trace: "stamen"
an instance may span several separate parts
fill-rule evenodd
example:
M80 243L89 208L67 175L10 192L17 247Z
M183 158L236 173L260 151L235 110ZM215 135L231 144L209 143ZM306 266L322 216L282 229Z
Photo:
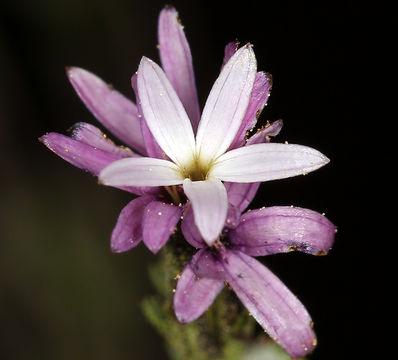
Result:
M174 184L173 186L164 186L165 189L168 193L173 201L174 205L178 206L181 202L180 196L178 192L177 188Z

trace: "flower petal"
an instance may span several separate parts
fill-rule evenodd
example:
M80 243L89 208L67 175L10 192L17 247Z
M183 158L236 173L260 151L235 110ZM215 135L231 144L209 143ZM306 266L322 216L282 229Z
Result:
M223 228L227 216L228 204L227 192L222 182L217 179L212 179L204 181L195 181L193 182L189 179L185 179L183 183L184 192L192 204L196 224L203 238L210 247L220 234Z
M321 167L328 163L329 159L318 151L312 148L300 145L296 145L275 143L268 143L264 144L257 144L246 146L229 151L218 158L216 163L212 167L208 176L215 177L223 181L238 182L251 182L266 181L285 178L300 175L304 175Z
M194 256L193 256L189 264L191 268L197 277L202 278L206 278L220 280L225 281L225 268L224 270L222 255L218 252L209 251L209 248L198 251Z
M237 208L241 212L243 212L251 202L255 196L259 187L261 182L247 183L225 182L224 184L227 190L229 202Z
M142 220L145 207L156 198L152 196L141 196L129 202L122 210L120 214L111 236L111 251L118 253L127 251L138 245L142 238Z
M117 137L127 145L129 145L142 154L146 155L145 147L141 132L136 105L131 101L115 90L95 75L83 69L75 67L67 68L67 74L69 79L77 94L87 107L99 121Z
M131 84L136 96L137 105L140 121L141 127L141 131L144 141L148 157L163 159L168 159L168 158L158 144L150 131L147 124L142 112L141 103L138 92L137 83L137 73L132 76L131 80Z
M161 12L159 16L158 27L158 32L159 50L162 67L184 106L187 113L191 121L193 129L196 131L200 118L200 113L198 99L195 82L191 53L189 45L184 33L183 28L178 18L178 14L174 7L170 6L166 6Z
M218 280L205 278L198 278L194 273L188 263L183 271L177 283L176 292L175 292L173 301L174 305L174 310L177 318L180 323L188 323L194 321L204 313L209 307L223 288L224 284L222 280Z
M144 117L151 132L159 145L168 156L176 163L181 166L190 166L193 160L195 145L195 140L191 124L182 104L172 86L161 68L148 58L143 57L139 66L137 82L139 96Z
M173 163L166 160L142 157L143 158L126 158L114 162L101 171L99 175L99 182L105 185L118 186L161 186L182 184L183 180L178 171L178 167Z
M115 161L121 159L121 156L114 153L112 153L96 148L84 143L58 133L49 133L38 139L53 152L68 162L77 167L87 171L97 176L103 168Z
M223 68L230 59L236 52L238 49L239 45L239 41L235 40L235 41L230 42L225 46L224 51L224 56L222 66Z
M242 215L238 227L229 232L229 238L234 247L247 254L254 256L259 256L292 251L300 251L315 255L326 255L333 244L335 233L335 226L324 216L312 210L295 207L285 206L276 206L251 211Z
M281 345L290 356L297 358L305 355L312 351L316 344L316 338L311 326L312 322L310 317L305 308L301 303L279 279L274 274L258 261L240 252L228 251L228 261L223 262L225 270L226 279L244 305L255 319L276 342Z
M189 202L187 208L184 213L182 222L181 223L181 229L185 239L195 248L202 248L206 246L205 242L204 242L200 233L195 223L194 214L193 210Z
M226 151L235 137L244 117L248 106L256 72L256 61L254 53L250 45L246 45L238 50L223 68L210 93L206 102L198 128L196 140L197 152L201 160L208 162L212 160Z
M275 122L269 123L264 127L260 129L253 135L247 140L246 145L250 145L262 143L266 142L270 142L270 137L277 136L281 130L281 129L283 125L283 121L281 120L276 120Z
M159 201L151 201L145 208L142 221L143 235L143 240L148 249L155 254L159 251L168 240L170 236L173 232L181 216L182 208L171 204L167 204Z
M265 107L270 94L270 92L272 85L272 79L271 75L263 72L257 72L254 82L252 91L250 97L250 101L241 125L234 139L229 148L232 149L240 147L244 145L247 131L248 131L254 127L264 107Z
M116 146L101 130L91 124L80 122L74 125L71 133L71 137L76 140L82 142L91 146L119 156L122 158L125 157L139 157L139 155L135 154L130 148L122 146Z

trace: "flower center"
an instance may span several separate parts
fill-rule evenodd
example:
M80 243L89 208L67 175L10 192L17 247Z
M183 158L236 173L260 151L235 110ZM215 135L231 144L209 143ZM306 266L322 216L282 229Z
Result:
M187 167L181 168L181 173L184 178L188 178L192 181L203 181L207 179L207 176L212 164L213 163L205 163L199 159L200 158L195 157L191 165Z

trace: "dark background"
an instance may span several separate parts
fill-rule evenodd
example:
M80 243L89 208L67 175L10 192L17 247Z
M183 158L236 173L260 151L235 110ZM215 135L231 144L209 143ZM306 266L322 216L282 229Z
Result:
M51 0L2 2L0 10L0 160L2 165L0 191L0 333L0 359L166 359L160 339L140 314L140 301L153 292L147 276L147 266L156 260L142 245L125 254L110 254L109 236L121 208L131 199L130 195L114 189L97 186L96 179L64 162L38 142L36 138L49 131L64 132L77 121L96 122L77 97L65 76L64 66L76 65L94 72L126 95L131 96L130 77L136 70L141 56L145 55L157 61L157 15L164 5L163 1L101 0ZM211 1L173 1L183 22L192 50L201 105L219 72L225 43L235 39L253 43L259 68L273 74L274 85L268 105L260 121L284 119L284 128L276 141L308 145L321 151L331 159L330 164L307 176L264 183L251 208L275 205L294 205L322 212L338 226L335 246L327 257L314 257L302 254L290 254L271 256L263 260L298 296L312 315L320 344L310 359L349 359L348 351L355 348L356 327L354 299L358 290L355 272L364 242L359 232L362 207L359 196L362 186L358 179L359 159L356 150L362 141L357 130L366 126L357 113L363 97L356 81L362 76L359 69L359 54L364 35L362 9L348 2L341 6L333 2L321 4L268 2L243 1L239 6Z

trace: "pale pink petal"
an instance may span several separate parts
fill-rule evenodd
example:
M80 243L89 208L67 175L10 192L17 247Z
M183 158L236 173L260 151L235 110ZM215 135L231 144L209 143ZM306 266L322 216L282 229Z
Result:
M227 192L222 182L217 179L212 179L204 181L192 181L189 179L185 179L183 183L184 191L186 195L191 202L194 213L195 222L203 238L210 247L221 233L227 216L228 204Z
M95 75L85 70L75 67L67 68L67 75L76 92L87 107L100 122L112 133L127 145L128 145L142 154L146 155L144 142L141 133L140 123L138 117L137 107L134 103L122 95Z
M178 165L187 167L191 165L193 161L195 145L195 140L191 124L182 104L172 86L161 68L148 58L143 57L139 66L137 82L138 90L142 111L148 126L152 134L163 151Z
M160 159L148 158L126 158L114 162L101 171L99 177L100 183L113 186L161 186L182 184L183 180L176 165L169 161Z
M268 143L264 144L257 144L246 146L229 151L218 158L216 163L212 167L208 176L215 177L223 181L238 182L253 182L266 181L285 178L300 175L304 175L321 167L328 163L329 159L318 151L312 148L300 145L296 145L275 143Z
M152 196L141 196L128 203L123 209L120 214L111 236L111 248L112 252L124 252L138 245L142 238L142 219L146 205L153 201L156 198Z
M222 280L218 280L206 278L198 278L192 270L189 263L184 269L177 283L177 285L173 300L175 313L179 322L184 324L194 321L204 313L209 307L223 288L224 284Z
M140 157L140 155L135 154L130 148L123 146L119 146L115 145L113 141L108 138L101 130L96 127L92 125L87 123L80 122L74 125L71 133L71 137L76 140L92 146L92 147L112 153L121 157Z
M138 92L137 83L137 74L134 74L131 79L131 84L136 96L137 105L141 127L141 131L144 141L148 157L163 159L169 159L164 152L160 147L153 136L149 129L142 112L141 103Z
M326 255L333 244L335 233L335 226L324 216L314 211L297 207L283 206L276 206L253 210L242 215L238 226L229 232L229 239L234 248L253 256L260 256L293 251L299 251L315 255Z
M173 6L166 6L161 12L159 16L158 27L158 32L159 50L162 67L180 99L191 121L193 129L196 131L200 118L200 113L198 99L195 82L191 53L189 45L178 17L178 13Z
M307 354L312 351L316 344L316 338L312 326L311 318L305 308L297 298L274 274L258 261L251 257L240 252L227 251L227 261L223 262L225 273L225 279L250 313L256 320L275 341L282 346L289 355L295 358L298 358Z
M248 107L247 108L246 112L241 125L233 141L229 147L229 149L232 149L240 147L244 145L247 132L254 127L262 111L266 104L269 97L272 84L272 79L271 75L263 72L257 72L253 86Z
M148 249L155 254L163 247L168 240L170 236L175 230L175 228L181 216L182 208L174 205L158 201L153 201L145 207L142 221L143 235L143 240Z
M196 140L196 148L200 159L205 162L209 162L225 152L228 148L235 137L244 117L248 106L256 72L256 60L251 45L246 45L238 50L223 68L210 93L207 100L198 129Z

